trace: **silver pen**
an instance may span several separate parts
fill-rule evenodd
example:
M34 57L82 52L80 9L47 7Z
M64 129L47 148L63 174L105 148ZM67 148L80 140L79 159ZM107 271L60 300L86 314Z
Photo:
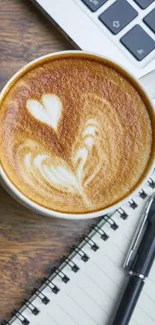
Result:
M148 275L155 257L155 194L153 194L148 200L141 217L139 225L132 242L128 253L124 263L124 268L128 271L129 279L119 306L112 325L127 325L129 322L137 302L141 292L143 288L145 279Z

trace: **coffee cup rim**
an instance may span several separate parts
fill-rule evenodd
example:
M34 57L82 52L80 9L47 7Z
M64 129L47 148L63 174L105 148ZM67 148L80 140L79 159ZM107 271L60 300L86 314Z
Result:
M18 189L10 180L3 169L0 161L0 180L5 189L18 201L28 208L29 208L37 213L50 217L54 217L58 218L78 220L95 218L112 212L116 210L129 200L134 197L134 195L140 191L147 180L153 171L155 166L155 155L153 160L145 175L143 179L131 193L121 200L119 202L115 203L108 207L97 211L92 212L80 213L70 213L57 211L41 206L25 196L25 195L18 190ZM97 53L87 51L75 50L68 50L64 51L60 51L47 54L40 57L31 61L15 73L4 86L0 94L0 103L3 98L7 93L7 89L9 88L16 78L20 77L25 72L33 65L51 57L80 54L84 56L91 56L95 58L102 59L110 63L115 64L118 69L120 68L129 75L130 78L134 80L135 84L143 91L154 113L153 105L151 101L144 88L131 72L130 72L124 67L116 61L112 60L105 56Z

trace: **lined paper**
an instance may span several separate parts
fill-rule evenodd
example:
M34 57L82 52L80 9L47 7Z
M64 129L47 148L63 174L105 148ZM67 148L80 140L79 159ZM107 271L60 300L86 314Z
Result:
M133 236L135 232L142 211L146 201L138 195L133 199L137 202L138 206L134 211L127 203L123 208L129 216L126 220L121 219L119 212L115 212L112 218L119 226L118 230L113 230L108 223L104 224L102 228L109 236L108 241L103 241L98 233L93 236L93 240L98 244L99 248L95 253L87 243L82 250L90 257L87 262L82 261L80 256L76 254L72 260L79 266L80 270L76 273L72 272L69 266L64 267L63 271L71 280L66 284L62 282L58 275L52 281L61 289L56 295L52 293L49 287L45 287L42 291L50 300L49 305L44 305L38 297L33 300L33 304L38 308L40 312L37 316L33 315L27 307L21 311L23 316L29 320L31 325L109 325L112 320L120 296L127 278L126 274L122 267ZM155 262L148 278L145 284L144 288L130 322L130 325L155 325ZM144 191L150 196L153 190L147 183ZM9 324L18 325L22 324L18 319ZM155 182L155 172L152 177Z

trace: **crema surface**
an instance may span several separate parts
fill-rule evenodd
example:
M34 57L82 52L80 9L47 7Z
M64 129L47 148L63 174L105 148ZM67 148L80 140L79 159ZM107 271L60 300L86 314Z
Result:
M152 132L151 123L148 112L141 97L131 83L118 71L106 64L86 58L68 57L68 58L51 60L31 69L12 85L0 108L0 158L2 167L13 184L28 198L42 206L56 211L72 213L85 213L105 208L120 200L130 193L137 184L142 176L148 163L151 151L152 139Z

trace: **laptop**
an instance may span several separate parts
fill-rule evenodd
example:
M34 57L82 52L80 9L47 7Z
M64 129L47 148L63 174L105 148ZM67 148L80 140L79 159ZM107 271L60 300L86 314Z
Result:
M152 99L155 98L155 0L31 0L51 21L67 38L76 48L86 51L98 53L107 57L119 63L127 69L137 78L139 78Z

